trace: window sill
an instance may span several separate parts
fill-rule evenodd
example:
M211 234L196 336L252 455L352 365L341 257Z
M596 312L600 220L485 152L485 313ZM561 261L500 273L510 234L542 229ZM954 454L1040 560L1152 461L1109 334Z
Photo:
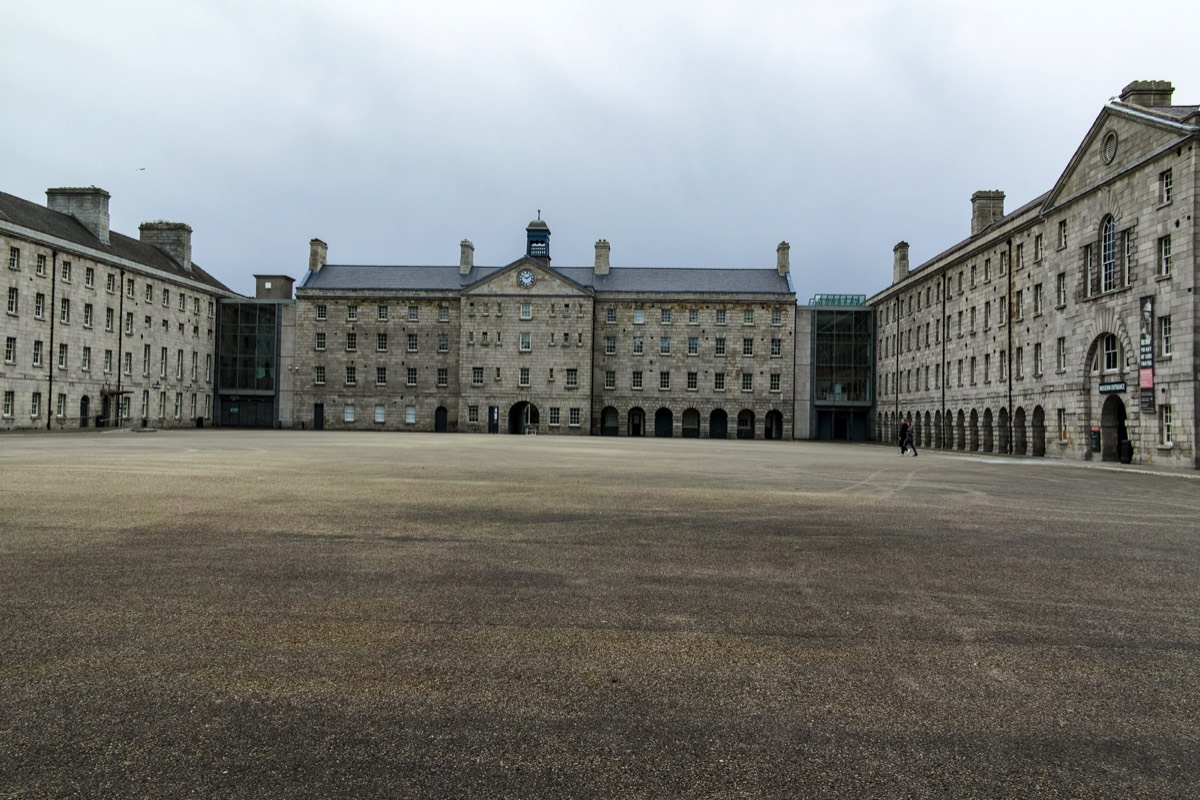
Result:
M1169 273L1163 274L1160 273L1155 275L1155 282L1162 282L1171 280L1173 276L1173 273Z
M1160 444L1162 443L1156 445L1156 450L1160 452L1168 452L1173 451L1174 447L1174 443L1168 444Z

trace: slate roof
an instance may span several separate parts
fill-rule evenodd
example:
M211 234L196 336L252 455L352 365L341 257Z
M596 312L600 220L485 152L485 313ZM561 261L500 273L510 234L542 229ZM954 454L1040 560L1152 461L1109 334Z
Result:
M547 267L550 271L595 292L662 294L698 293L727 294L793 294L788 276L781 276L774 269L612 267L608 275L595 275L593 267ZM458 266L381 266L328 264L316 273L310 272L299 288L306 290L457 291L464 290L507 267L475 267L468 275L460 275Z
M105 245L89 230L72 216L0 191L0 220L4 221L123 259L175 276L207 285L223 293L234 294L228 287L193 263L191 272L186 271L172 258L158 248L114 231L110 231L110 244Z

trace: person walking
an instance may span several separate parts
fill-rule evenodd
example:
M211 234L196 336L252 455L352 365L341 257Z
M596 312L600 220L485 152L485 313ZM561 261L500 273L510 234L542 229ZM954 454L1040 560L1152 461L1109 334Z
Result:
M915 425L908 425L903 451L905 449L911 449L914 457L919 456L915 444Z
M907 451L907 447L910 440L910 425L906 418L901 416L899 430L899 437L900 454L905 455Z

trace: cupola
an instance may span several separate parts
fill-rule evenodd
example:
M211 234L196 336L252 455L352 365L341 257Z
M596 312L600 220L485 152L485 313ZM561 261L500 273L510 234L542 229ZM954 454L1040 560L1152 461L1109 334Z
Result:
M547 264L550 260L549 240L550 232L547 223L540 218L540 211L539 216L527 226L527 257L543 259Z

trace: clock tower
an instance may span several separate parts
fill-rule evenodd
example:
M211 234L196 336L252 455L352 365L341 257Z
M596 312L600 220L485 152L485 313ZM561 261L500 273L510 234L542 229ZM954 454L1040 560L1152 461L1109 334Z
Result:
M549 243L550 231L546 222L541 220L539 211L539 217L527 225L527 257L540 259L548 265L550 261Z

